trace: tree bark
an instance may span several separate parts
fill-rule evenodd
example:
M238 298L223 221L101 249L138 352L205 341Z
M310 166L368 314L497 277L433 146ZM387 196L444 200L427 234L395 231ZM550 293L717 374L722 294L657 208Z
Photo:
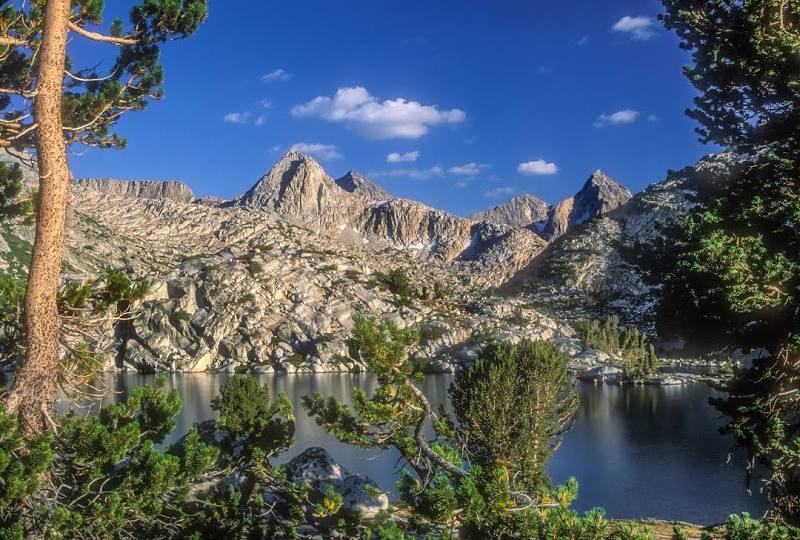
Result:
M7 410L19 413L24 434L29 437L46 429L48 415L54 408L58 396L59 338L61 323L56 304L63 254L67 204L69 193L69 172L62 128L62 102L63 80L70 8L70 0L48 0L46 5L37 80L37 92L34 102L34 120L38 124L37 143L37 156L40 180L37 213L36 229L25 300L25 316L27 347L26 358L18 371L14 385L6 401Z

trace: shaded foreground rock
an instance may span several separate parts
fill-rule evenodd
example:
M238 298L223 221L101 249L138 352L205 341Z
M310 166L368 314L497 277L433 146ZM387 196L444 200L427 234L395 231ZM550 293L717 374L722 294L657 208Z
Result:
M349 517L370 520L376 518L380 512L388 510L389 502L387 494L379 490L376 484L366 476L359 474L352 474L334 460L325 449L318 447L310 447L285 465L287 480L299 485L307 484L311 487L310 498L315 502L323 499L327 490L331 487L343 497L340 511Z

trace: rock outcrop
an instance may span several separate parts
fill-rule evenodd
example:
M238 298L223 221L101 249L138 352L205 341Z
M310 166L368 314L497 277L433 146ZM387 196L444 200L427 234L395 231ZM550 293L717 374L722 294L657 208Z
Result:
M373 181L355 171L350 171L342 177L335 180L336 184L347 192L354 193L361 195L372 201L381 202L391 199L393 196Z
M596 216L605 214L626 203L632 196L631 192L625 187L598 170L593 173L583 186L581 190L572 197L559 202L552 210L546 222L542 227L542 236L549 241L559 237L572 228L583 223Z
M493 207L487 210L475 213L468 217L475 221L484 221L496 224L506 225L512 227L526 227L532 224L547 220L550 207L547 203L532 195L524 194L515 197L506 202Z
M725 158L711 158L654 186L613 210L627 192L597 173L577 195L562 205L566 233L549 244L528 227L464 219L411 200L379 196L361 176L337 183L310 157L290 152L246 194L229 202L207 199L200 203L175 200L168 196L152 198L121 191L99 189L92 183L75 183L69 209L64 269L67 277L89 278L109 266L150 278L153 285L136 318L118 328L116 347L107 356L107 368L146 371L232 371L241 366L256 372L319 372L363 369L348 346L355 312L419 329L423 339L413 351L433 371L451 371L457 363L473 361L487 335L514 341L525 338L555 340L573 355L583 354L569 327L557 321L574 319L601 306L631 317L645 317L654 296L619 250L658 234L658 225L675 219L693 207L693 190L700 171L725 170ZM0 268L24 267L33 239L33 227L17 223L0 234ZM401 301L388 288L381 275L395 269L407 275L413 291L411 301ZM35 189L36 173L24 167L26 189ZM502 284L503 297L491 294ZM577 365L594 365L575 356Z
M143 180L127 180L86 178L76 181L80 186L101 192L105 194L125 197L164 200L186 203L194 201L195 197L190 187L185 182L170 180L165 181Z
M358 518L368 521L375 519L381 513L389 508L389 500L387 494L379 490L374 481L362 474L352 474L334 460L325 449L318 447L310 447L285 465L286 477L288 481L300 485L307 484L310 488L309 496L312 502L319 502L326 496L326 492L330 487L342 496L342 504L339 511L351 518Z

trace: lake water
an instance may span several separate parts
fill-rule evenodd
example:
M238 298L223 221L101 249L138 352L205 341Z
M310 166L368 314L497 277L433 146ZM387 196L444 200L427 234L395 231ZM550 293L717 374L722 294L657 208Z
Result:
M658 518L708 524L724 521L729 514L745 511L758 516L766 509L766 499L755 490L751 496L746 493L741 459L726 460L732 446L732 440L717 434L721 421L708 401L714 390L700 385L670 387L593 385L580 384L581 404L575 424L550 462L549 473L556 483L575 475L581 488L575 506L581 512L601 505L612 518ZM387 491L392 490L400 466L397 453L362 451L340 443L318 427L305 413L300 403L301 396L317 392L347 400L354 388L374 389L374 378L361 374L316 374L283 376L261 375L261 381L270 385L273 393L285 392L294 404L297 418L295 446L276 461L284 463L310 446L324 446L336 460L352 471L368 475ZM195 423L215 416L209 404L227 375L197 374L169 375L168 386L178 389L185 405L170 441L183 434ZM114 391L109 399L122 399L135 386L152 382L155 376L136 374L107 374L107 386ZM451 376L438 375L425 378L424 390L434 405L447 404Z

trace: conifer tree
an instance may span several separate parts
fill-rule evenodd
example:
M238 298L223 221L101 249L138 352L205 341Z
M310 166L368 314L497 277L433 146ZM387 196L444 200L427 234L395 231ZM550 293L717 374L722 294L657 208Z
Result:
M104 0L31 0L17 3L2 2L0 11L0 147L13 152L34 150L40 178L36 212L36 232L29 272L25 305L27 357L19 369L14 386L6 400L7 410L21 413L25 434L42 431L44 413L53 406L57 393L56 384L52 376L58 365L60 321L57 309L57 295L64 245L64 233L70 178L65 147L72 144L103 148L123 148L126 142L111 129L124 112L144 109L150 100L162 98L163 70L159 63L159 47L162 42L191 35L206 18L207 0L143 0L131 9L129 26L116 19L101 33ZM88 68L74 67L67 45L79 40L96 43L99 53L116 52L113 62L98 61ZM105 73L97 68L102 65L111 66Z
M667 29L675 30L683 48L692 53L692 62L684 71L700 94L687 114L698 122L701 141L717 143L743 158L730 177L711 179L706 209L690 215L684 225L684 235L677 240L683 248L666 289L685 292L684 297L714 300L693 303L704 316L693 318L697 321L729 321L734 327L730 332L745 348L764 347L770 355L737 372L727 388L728 398L714 402L729 419L726 429L750 452L750 464L759 463L771 469L766 487L776 516L800 524L800 291L800 61L800 2L796 0L663 0L665 14L661 17Z
M578 405L578 398L566 367L566 358L556 345L540 341L523 341L518 344L500 343L490 344L471 368L459 372L450 391L453 407L461 429L469 435L465 438L467 452L472 462L487 467L501 466L532 493L550 486L545 466L549 458L560 444L562 435L571 427Z

